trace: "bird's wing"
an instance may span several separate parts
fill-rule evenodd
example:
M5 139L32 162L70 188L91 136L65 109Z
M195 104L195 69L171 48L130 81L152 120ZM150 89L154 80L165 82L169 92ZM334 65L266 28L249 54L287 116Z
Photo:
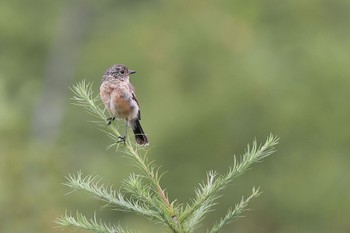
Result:
M140 106L136 97L135 93L133 91L132 93L132 98L137 104L139 108L138 115L138 120L141 120L141 117Z

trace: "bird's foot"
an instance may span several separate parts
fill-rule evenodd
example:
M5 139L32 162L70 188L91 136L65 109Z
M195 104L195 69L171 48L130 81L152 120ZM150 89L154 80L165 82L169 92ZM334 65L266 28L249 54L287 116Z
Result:
M125 146L126 144L126 136L120 137L122 136L118 136L118 140L117 143L123 142L124 144Z
M107 125L110 125L115 119L115 117L109 117L111 118L107 118Z

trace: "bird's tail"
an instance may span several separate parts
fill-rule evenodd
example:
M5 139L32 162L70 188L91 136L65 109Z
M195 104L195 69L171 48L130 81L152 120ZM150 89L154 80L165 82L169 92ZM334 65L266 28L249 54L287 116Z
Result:
M148 145L148 139L143 130L139 121L140 120L134 120L131 125L132 125L132 129L134 133L136 142L138 144L144 146Z

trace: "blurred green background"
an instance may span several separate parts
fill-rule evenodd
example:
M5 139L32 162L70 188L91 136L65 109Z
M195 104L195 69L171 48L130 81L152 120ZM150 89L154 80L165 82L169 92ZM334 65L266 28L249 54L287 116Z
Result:
M66 194L70 190L62 185L66 175L80 170L86 174L94 173L104 177L103 182L117 186L133 169L127 159L106 147L113 142L89 121L93 119L81 108L71 105L72 94L68 87L83 79L94 82L94 90L97 95L102 75L111 64L122 63L138 72L132 78L142 109L142 123L151 143L149 157L167 172L161 181L171 199L186 203L193 195L195 186L204 179L208 170L226 171L233 160L233 154L242 154L246 145L256 138L262 143L271 132L281 137L278 151L235 181L225 192L215 212L211 212L199 232L203 232L243 195L248 196L252 186L260 186L264 194L252 202L245 217L226 227L224 232L297 233L349 232L350 189L349 158L350 142L350 0L294 0L278 1L274 0L162 1L79 1L18 1L0 1L0 232L10 233L25 232L63 232L52 222L67 210L74 212L78 209L88 216L96 215L107 221L118 222L137 232L162 232L161 228L137 216L114 211L82 193Z

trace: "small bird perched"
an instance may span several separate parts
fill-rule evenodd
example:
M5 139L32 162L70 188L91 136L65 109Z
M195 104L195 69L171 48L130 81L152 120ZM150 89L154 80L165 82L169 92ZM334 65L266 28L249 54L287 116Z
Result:
M121 64L116 64L107 69L102 79L102 83L100 87L100 96L108 112L110 113L111 117L107 119L107 124L110 125L115 118L126 119L125 133L123 137L119 137L119 142L125 142L127 134L128 126L130 125L134 133L136 142L138 144L144 146L148 145L148 140L142 128L140 123L141 117L139 104L136 98L135 89L129 81L129 75L137 72L130 70L125 66Z

